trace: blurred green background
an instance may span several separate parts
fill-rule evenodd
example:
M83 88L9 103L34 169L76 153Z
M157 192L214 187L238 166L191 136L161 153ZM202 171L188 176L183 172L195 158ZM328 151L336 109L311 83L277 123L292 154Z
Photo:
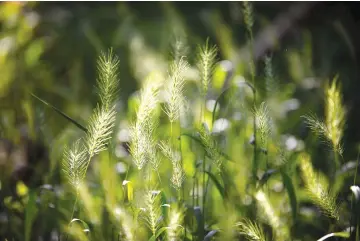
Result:
M150 70L164 68L164 61L168 57L169 47L174 40L173 36L180 33L186 35L191 53L195 50L196 45L203 42L206 37L219 46L220 53L219 60L230 60L235 66L236 74L244 75L247 67L246 36L240 2L185 3L145 2L70 3L1 3L0 15L1 37L1 66L0 99L2 116L9 112L10 119L1 118L1 134L8 137L9 126L16 127L22 124L26 115L25 105L30 101L29 92L35 93L75 118L81 118L89 109L89 100L95 103L94 85L96 78L96 58L100 51L113 47L121 60L121 92L119 96L124 102L137 89L140 81ZM255 22L254 30L258 65L261 67L265 54L272 54L277 79L284 84L291 83L301 92L300 86L308 86L321 84L322 79L332 77L338 73L343 84L345 101L350 108L355 108L359 102L357 64L359 35L356 3L260 3L254 2ZM347 140L353 142L359 138L358 118L356 112L350 112ZM65 121L56 119L57 123L52 128L54 133L62 129ZM293 8L303 11L296 20L291 19ZM264 35L260 35L270 26L279 31ZM306 91L306 95L299 92L297 97L307 99L311 92ZM264 42L264 38L273 40L274 45L270 47ZM322 109L318 104L310 107ZM50 116L46 116L47 122L52 120Z
M3 153L12 145L20 145L29 140L36 140L43 145L28 144L27 149L20 154L21 164L30 163L35 169L28 173L16 173L22 177L38 175L40 179L47 178L48 183L58 183L57 161L62 152L61 146L67 142L67 135L74 135L74 128L67 121L32 97L30 93L36 94L81 123L85 123L97 101L96 92L96 61L99 54L111 47L120 59L119 124L133 112L128 101L141 86L142 80L153 70L166 71L170 47L177 35L186 36L189 51L189 62L194 65L196 45L204 43L207 36L219 49L219 65L215 74L212 96L217 96L222 88L230 82L249 77L248 63L250 51L243 19L242 2L89 2L1 2L0 7L0 135ZM273 73L282 90L272 96L282 131L302 139L307 138L308 134L300 116L310 112L323 115L323 82L338 74L343 88L344 101L348 109L348 115L344 141L346 148L345 159L350 160L356 157L358 141L360 136L360 114L356 110L360 103L358 66L359 50L359 3L254 2L254 48L258 76L263 77L265 56L272 56ZM0 157L1 176L10 175L15 168L1 162L8 159ZM326 169L321 158L325 151L316 145L314 152L318 157L315 162L318 167ZM190 71L189 78L195 80L186 88L189 95L195 95L196 79ZM50 153L49 161L44 153ZM230 79L224 82L228 74ZM265 84L259 88L266 89Z

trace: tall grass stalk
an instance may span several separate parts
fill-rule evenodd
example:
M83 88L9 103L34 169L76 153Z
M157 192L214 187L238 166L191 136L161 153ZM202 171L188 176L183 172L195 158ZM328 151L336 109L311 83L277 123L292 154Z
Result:
M249 1L244 1L243 4L244 20L248 35L248 39L250 51L250 66L249 64L252 82L253 98L253 109L256 110L256 93L257 87L255 78L256 76L254 52L254 47L253 30L252 30L254 22L253 12L253 8L252 3L248 2ZM253 168L252 173L254 183L257 179L257 175L258 157L257 158L258 150L258 140L256 139L257 135L257 131L256 118L254 115L253 122L254 147L253 154Z
M76 193L76 197L70 222L73 218L79 195L79 189L86 174L91 160L93 156L107 149L109 141L111 137L115 123L116 110L115 112L116 95L118 90L118 72L119 60L110 49L107 54L103 53L100 56L98 60L98 74L99 76L97 81L98 93L100 100L93 112L93 114L89 120L86 137L82 140L77 141L70 150L65 149L62 169L71 185L75 187Z
M206 98L211 81L215 65L215 62L217 54L217 46L209 46L209 39L207 39L205 45L199 46L198 51L198 60L197 64L200 75L201 83L201 95L202 99L200 116L201 123L204 123L205 119L205 112ZM204 154L202 160L202 164L203 173L202 184L203 198L202 202L204 219L205 220L205 212L206 198L205 194L206 184L206 156L204 150ZM205 221L204 223L205 226Z
M184 179L182 158L181 153L181 138L179 141L180 156L178 157L174 155L174 151L173 151L168 148L175 148L176 144L175 143L177 139L174 135L173 130L173 126L174 122L178 122L178 127L181 131L180 115L181 109L184 102L185 97L183 95L183 91L185 83L185 73L188 69L188 61L187 63L186 58L183 54L186 50L182 43L179 39L174 47L173 54L174 58L170 64L169 73L169 79L168 84L166 90L168 100L167 100L165 108L165 112L169 118L171 131L170 131L171 147L164 148L166 146L162 145L163 149L167 157L171 160L173 167L173 174L172 181L178 192L178 199L179 201L184 198L181 198L180 188L182 187L183 179Z

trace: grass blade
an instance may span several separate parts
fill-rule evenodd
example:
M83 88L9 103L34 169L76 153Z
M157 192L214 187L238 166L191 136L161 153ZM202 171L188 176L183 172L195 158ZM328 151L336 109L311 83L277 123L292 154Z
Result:
M25 241L30 241L31 239L31 235L32 225L37 214L38 210L36 206L36 192L30 190L29 197L26 207L25 214Z
M215 119L216 115L215 117L216 113L216 109L220 101L231 88L233 86L229 86L231 87L226 88L218 97L216 100L213 110L212 115L212 126L213 126Z
M208 176L213 182L221 195L224 200L225 198L225 190L224 188L217 179L214 174L210 173L212 172L205 171L205 172Z
M49 103L32 93L30 93L32 96L47 106L53 109L54 110L63 117L72 123L80 129L84 131L86 133L88 132L87 128L82 125L76 121L72 118L67 115L63 112Z
M332 233L328 234L317 240L318 241L323 241L331 237L337 237L348 238L350 237L350 233L345 231L344 232L340 232Z
M291 179L288 175L284 170L280 170L281 175L282 177L283 183L287 191L289 198L292 211L292 214L294 223L296 222L297 214L297 200L295 191L294 186Z

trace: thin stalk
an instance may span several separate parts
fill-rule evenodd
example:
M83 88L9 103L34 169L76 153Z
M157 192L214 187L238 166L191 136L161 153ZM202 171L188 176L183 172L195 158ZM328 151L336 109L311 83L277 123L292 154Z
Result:
M203 211L204 229L205 231L205 217L206 209L205 211L206 199L206 185L205 181L206 177L205 175L206 167L206 152L204 149L203 164L203 180L202 184L203 198L202 202L203 201L202 205L203 207ZM203 105L203 110L202 108L203 114L202 112L203 121L204 123L205 117L205 109L206 97L204 94Z
M68 226L70 231L71 221L72 221L74 216L75 210L78 200L78 197L79 195L77 190L76 195L76 196L72 212L70 220ZM65 240L67 241L69 237L69 233L68 235L67 233L66 238Z
M74 204L71 216L69 224L69 226L72 220L73 220L73 215L74 217L75 210L78 200L78 196L79 196L78 192L77 192Z
M267 152L265 155L266 155L266 169L268 172L269 168L269 160ZM270 199L270 191L269 184L270 183L266 182L267 194ZM267 151L269 150L269 146L267 142L266 149L267 147Z
M332 170L331 177L332 177L331 179L331 183L334 183L335 179L335 175L336 171L340 166L339 156L338 152L334 150L333 152L334 154L334 164L336 164L332 167L335 169Z
M79 194L78 189L76 193L76 198L74 204L72 213L71 218L69 224L70 226L70 224L73 219L73 217L76 206L78 199ZM86 175L87 169L91 160L92 156L91 154L88 159L86 168L85 169L84 175Z
M206 158L205 152L204 150L203 165L203 180L202 184L203 188L202 187L203 191L203 204L202 202L203 210L204 226L205 229L205 212L206 196L206 179L205 181L206 177L205 178L206 170L206 160L205 162Z
M195 203L195 181L196 175L196 171L195 169L195 173L193 177L192 195L192 208L193 210L191 211L194 211ZM191 222L191 226L193 229L194 225L194 220L192 217ZM193 233L195 232L192 232L192 240L194 240L194 236Z
M185 191L184 182L182 183L181 192L181 204L182 206L185 202ZM182 152L181 137L180 135L179 141L179 145L180 157L181 166L183 169L183 163ZM187 235L187 230L186 226L187 228L186 218L183 219L184 225L184 239L182 240L185 240ZM181 128L180 122L179 121L180 130Z
M208 187L210 179L208 178L206 181L205 192L204 196L206 196L207 195ZM210 174L212 167L212 162L209 166L208 171Z
M256 90L255 71L255 65L254 61L253 36L251 29L249 32L250 38L251 59L250 68L252 81L253 89L253 108L255 111L256 107ZM255 182L256 180L256 171L257 171L255 167L257 166L257 142L257 132L256 121L256 117L254 114L253 123L254 141L253 160L253 177Z

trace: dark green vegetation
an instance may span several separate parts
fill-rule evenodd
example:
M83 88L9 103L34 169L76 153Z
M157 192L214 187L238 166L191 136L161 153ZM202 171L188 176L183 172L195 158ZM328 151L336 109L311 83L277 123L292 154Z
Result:
M360 240L360 195L358 169L357 127L352 124L356 118L353 110L356 99L351 100L352 82L356 80L356 51L349 21L344 15L333 15L331 21L322 15L311 15L325 5L300 3L280 5L244 3L187 4L153 3L66 4L2 3L0 7L0 112L0 240L277 240ZM308 13L319 25L305 27ZM281 18L271 22L276 12L281 12ZM263 30L274 25L275 32Z

